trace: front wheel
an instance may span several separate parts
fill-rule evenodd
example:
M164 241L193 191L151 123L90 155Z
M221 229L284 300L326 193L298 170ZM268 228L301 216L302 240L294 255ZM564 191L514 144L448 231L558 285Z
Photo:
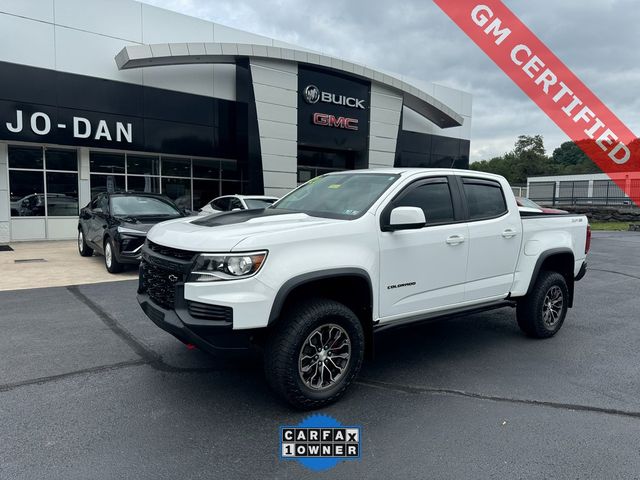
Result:
M564 276L556 272L548 271L542 271L539 276L531 292L517 304L517 321L522 331L529 336L536 338L548 338L556 334L562 326L567 313L569 297L567 284Z
M77 239L79 254L84 257L89 257L93 255L93 250L87 245L82 228L79 228L78 233L78 239Z
M326 299L316 299L298 305L290 309L278 323L268 339L265 350L265 370L267 381L272 389L282 398L294 407L301 409L319 408L334 402L342 396L361 368L365 346L363 328L358 318L349 308L338 302Z
M107 239L105 242L104 252L105 266L109 273L119 273L123 268L122 264L116 258L114 249L113 244L111 239Z

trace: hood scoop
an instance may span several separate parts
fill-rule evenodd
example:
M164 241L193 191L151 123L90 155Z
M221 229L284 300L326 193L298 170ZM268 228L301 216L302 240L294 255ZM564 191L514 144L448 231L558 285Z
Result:
M220 214L209 215L191 222L190 224L207 227L212 227L236 224L250 221L256 219L264 219L268 217L278 217L282 215L290 215L295 212L285 210L266 208L268 209L263 209L227 212Z

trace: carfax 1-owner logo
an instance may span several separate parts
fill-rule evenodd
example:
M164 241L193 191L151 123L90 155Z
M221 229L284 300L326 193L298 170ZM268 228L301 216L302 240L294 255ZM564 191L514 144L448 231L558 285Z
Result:
M361 426L345 426L335 419L326 415L313 415L294 426L280 426L280 460L296 460L309 469L320 471L335 467L339 462L360 459L361 455Z

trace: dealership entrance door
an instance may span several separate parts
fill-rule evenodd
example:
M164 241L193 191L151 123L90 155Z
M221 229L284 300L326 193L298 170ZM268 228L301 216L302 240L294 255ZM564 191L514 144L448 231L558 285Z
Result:
M298 147L298 184L303 183L317 176L336 171L348 170L358 168L357 156L357 152L353 151L330 150L326 149L305 147Z

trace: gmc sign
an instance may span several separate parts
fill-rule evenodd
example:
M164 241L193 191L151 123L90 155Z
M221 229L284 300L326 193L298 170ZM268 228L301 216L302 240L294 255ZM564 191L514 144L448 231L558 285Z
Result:
M315 125L331 127L357 131L358 129L358 119L346 117L337 117L333 115L322 113L313 113L313 122Z

